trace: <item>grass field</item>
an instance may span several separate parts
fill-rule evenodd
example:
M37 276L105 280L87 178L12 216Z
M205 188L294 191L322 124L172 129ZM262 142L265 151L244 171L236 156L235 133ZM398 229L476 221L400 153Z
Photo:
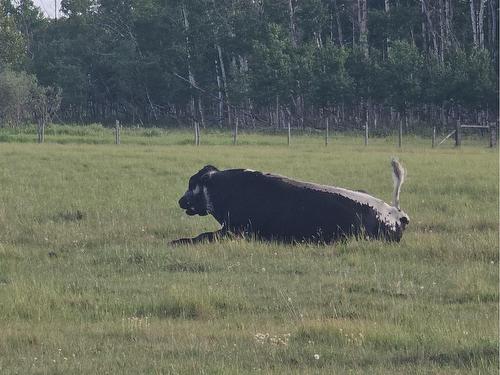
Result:
M0 144L0 374L242 374L246 373L323 374L494 374L498 373L499 318L498 187L498 151L485 148L487 141L471 141L458 150L448 147L431 150L427 139L409 138L402 151L394 148L395 138L374 139L366 149L361 138L337 137L327 149L318 135L296 137L288 149L285 137L242 134L240 147L230 146L230 135L210 134L200 148L189 146L190 133L125 134L121 146L87 144L112 142L112 132L48 134L48 141L70 144L32 144L33 134L0 134L1 140L17 142ZM402 194L402 207L412 218L401 244L355 241L328 246L305 245L295 246L235 240L197 246L170 248L167 241L218 228L214 218L187 217L176 204L190 176L207 163L221 168L242 167L275 172L299 179L365 190L389 202L392 188L389 160L392 155L398 155L409 172Z

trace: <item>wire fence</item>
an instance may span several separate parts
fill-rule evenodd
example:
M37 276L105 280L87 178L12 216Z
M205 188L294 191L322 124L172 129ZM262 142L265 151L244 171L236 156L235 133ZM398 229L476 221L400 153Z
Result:
M242 127L236 118L233 129L214 127L202 127L198 124L189 128L183 127L171 127L163 128L151 127L123 126L117 119L112 127L107 127L100 124L81 125L39 124L15 128L0 128L0 142L75 143L110 144L160 144L196 145L241 145L245 144L284 145L292 146L307 143L322 144L327 147L342 143L363 145L367 147L382 143L393 142L394 146L400 148L416 143L433 148L448 146L458 147L464 144L483 144L493 148L497 146L499 121L480 124L462 123L458 120L452 129L442 127L424 128L417 131L405 128L400 123L397 128L381 127L376 128L339 126L326 120L321 127L294 128L290 127Z

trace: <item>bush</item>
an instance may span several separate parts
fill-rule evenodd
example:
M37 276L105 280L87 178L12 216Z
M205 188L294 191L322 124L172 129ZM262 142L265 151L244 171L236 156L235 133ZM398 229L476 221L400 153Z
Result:
M57 88L39 86L36 77L23 72L18 72L7 69L0 73L0 125L5 126L18 127L23 124L42 121L47 124L51 117L59 108L61 100L61 90Z
M0 121L2 126L9 126L16 127L31 120L33 117L31 106L32 100L32 93L38 85L35 77L22 72L17 72L5 70L0 73Z

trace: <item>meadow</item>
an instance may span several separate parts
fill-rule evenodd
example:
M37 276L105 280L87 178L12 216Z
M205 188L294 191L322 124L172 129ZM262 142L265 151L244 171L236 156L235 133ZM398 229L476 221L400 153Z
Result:
M289 148L283 135L241 134L238 146L232 146L230 133L214 132L203 138L201 147L193 147L191 133L179 131L124 130L121 146L113 145L113 133L107 129L59 127L47 131L47 144L35 145L33 132L0 131L0 273L0 374L243 374L250 373L299 374L494 374L498 373L499 315L498 150L486 148L487 140L467 139L459 150L446 145L431 150L429 139L406 136L402 150L395 148L396 137L375 138L364 148L361 137L332 135L331 145L325 147L320 134L304 134L294 138ZM219 228L213 217L187 217L176 203L187 187L188 178L207 163L223 169L243 167L278 173L299 179L364 190L389 202L391 197L390 157L398 156L409 172L401 196L401 206L412 218L401 243L354 240L332 245L262 243L254 240L230 239L209 245L169 247L170 240Z

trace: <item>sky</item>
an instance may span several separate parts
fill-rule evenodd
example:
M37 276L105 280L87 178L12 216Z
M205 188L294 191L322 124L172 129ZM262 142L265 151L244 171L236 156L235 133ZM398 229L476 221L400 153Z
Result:
M55 7L55 3L57 3L57 11L59 11L60 5L60 0L33 0L34 4L40 8L45 15L51 18L55 17L54 16Z

